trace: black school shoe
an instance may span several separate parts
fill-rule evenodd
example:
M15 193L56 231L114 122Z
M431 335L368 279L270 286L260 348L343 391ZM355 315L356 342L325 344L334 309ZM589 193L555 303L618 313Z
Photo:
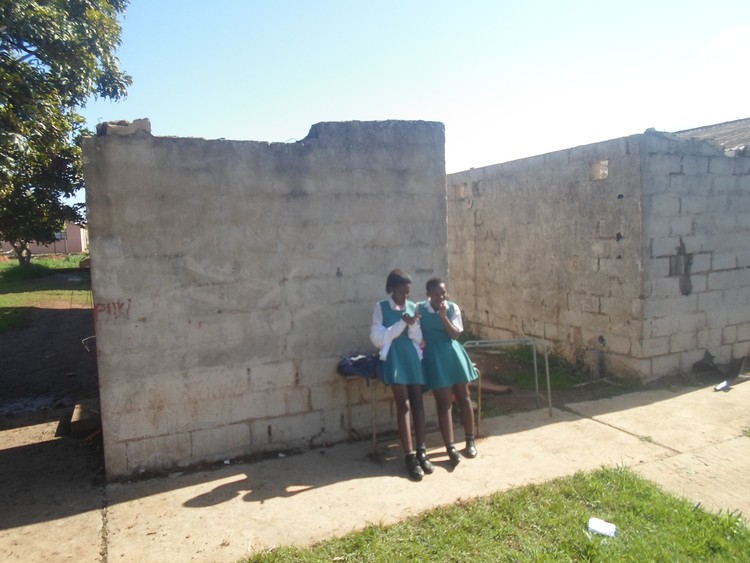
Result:
M419 465L422 469L425 474L432 474L434 470L434 466L433 465L428 458L425 449L418 449L416 455Z
M456 466L464 459L462 455L458 452L454 446L450 446L447 450L448 457L451 463L454 467Z
M417 459L416 454L408 454L405 458L406 467L410 479L414 481L421 481L424 475L424 472Z
M464 452L466 457L470 458L474 458L479 454L475 446L474 439L467 439L466 442L466 447Z

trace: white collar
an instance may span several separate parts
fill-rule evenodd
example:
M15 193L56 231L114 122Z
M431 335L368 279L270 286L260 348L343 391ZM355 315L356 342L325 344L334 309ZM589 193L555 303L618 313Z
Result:
M433 307L430 300L429 299L425 301L428 311L432 313L437 313L437 312Z
M399 306L395 302L390 295L388 299L391 309L400 311L406 309L406 302L403 307Z

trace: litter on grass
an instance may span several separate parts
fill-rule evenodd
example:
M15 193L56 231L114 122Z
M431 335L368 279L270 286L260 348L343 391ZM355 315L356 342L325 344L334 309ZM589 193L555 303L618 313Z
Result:
M617 528L615 524L607 522L599 518L591 517L588 523L588 528L589 532L603 535L611 537L616 537L617 533Z

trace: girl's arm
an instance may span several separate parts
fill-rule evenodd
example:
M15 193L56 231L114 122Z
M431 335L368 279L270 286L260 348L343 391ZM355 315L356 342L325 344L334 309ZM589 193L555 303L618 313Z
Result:
M453 315L449 317L448 310L448 303L443 300L439 311L444 327L450 338L454 340L458 339L463 330L463 325L459 308L454 302L453 307Z
M381 351L381 359L385 360L392 341L400 335L407 326L406 322L402 319L389 327L383 326L382 312L380 303L376 303L373 312L370 333L370 339L372 344Z

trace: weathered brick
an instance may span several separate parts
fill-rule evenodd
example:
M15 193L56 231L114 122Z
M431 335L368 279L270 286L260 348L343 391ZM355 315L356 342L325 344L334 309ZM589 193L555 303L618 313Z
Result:
M679 237L688 235L693 232L693 217L679 217L673 218L669 220L670 228L670 235Z
M697 340L697 336L695 332L688 333L683 333L673 334L669 336L670 341L669 345L670 351L672 354L695 349Z
M260 447L272 445L281 448L287 447L291 444L298 445L305 442L315 435L324 430L320 412L316 411L290 416L276 417L252 421L251 428L254 444Z
M682 156L682 173L686 175L706 175L708 172L709 158L701 156Z
M713 328L710 328L698 330L697 335L697 344L698 348L713 349L719 348L722 344L722 329L717 327Z
M670 352L669 347L669 336L662 336L660 337L644 339L641 349L642 351L642 356L647 358L649 357L666 355Z
M745 358L746 356L750 356L750 340L738 342L732 345L732 358ZM746 364L746 369L748 369L747 362Z
M614 334L610 334L606 339L606 344L608 351L616 354L629 355L631 354L631 348L632 342L630 338L621 336Z
M691 314L697 311L697 296L694 294L686 296L679 296L660 299L656 298L649 298L644 301L644 317L649 318L687 314Z
M724 293L721 291L710 291L706 292L698 293L698 309L701 311L716 309L724 306Z
M725 157L711 157L709 160L709 166L708 170L711 175L732 175L734 172L734 165L733 158Z
M265 391L272 389L277 389L294 386L296 379L296 367L293 361L282 361L265 364L255 364L251 365L247 368L247 372L250 388L252 392Z
M750 341L750 322L747 322L736 325L736 342L746 341Z
M734 269L715 272L710 272L708 275L708 290L732 290L741 288L747 286L747 275L746 271Z
M675 353L656 357L651 359L651 375L655 378L679 374L681 363L680 364L681 357L679 353Z
M690 271L693 273L703 273L708 272L711 268L711 252L698 252L693 254L692 261Z
M157 436L135 441L126 442L127 473L131 474L141 470L158 470L177 465L186 464L191 454L191 437L189 433L183 433L164 436Z
M671 174L680 173L682 168L681 158L677 155L673 155L660 153L656 153L649 156L646 160L648 173L649 173L656 177L662 177Z
M292 415L305 412L311 410L310 389L306 387L296 387L284 389L283 398L285 409L285 414Z
M655 258L666 256L671 256L675 255L680 244L680 241L678 237L668 237L664 238L650 238L650 257Z
M734 344L737 340L737 328L736 324L731 326L724 326L722 329L722 344Z
M679 215L681 208L681 198L674 194L665 193L663 194L657 194L650 196L649 200L650 206L644 208L644 212L653 218L674 217ZM658 225L659 221L653 221L654 225ZM648 203L644 199L644 204Z
M251 453L252 447L250 432L250 427L248 423L241 423L204 429L192 432L192 457L207 459L205 458L231 457Z
M697 176L680 174L670 176L669 189L671 193L679 195L697 195L707 193L711 186L711 180L709 176L705 175Z

